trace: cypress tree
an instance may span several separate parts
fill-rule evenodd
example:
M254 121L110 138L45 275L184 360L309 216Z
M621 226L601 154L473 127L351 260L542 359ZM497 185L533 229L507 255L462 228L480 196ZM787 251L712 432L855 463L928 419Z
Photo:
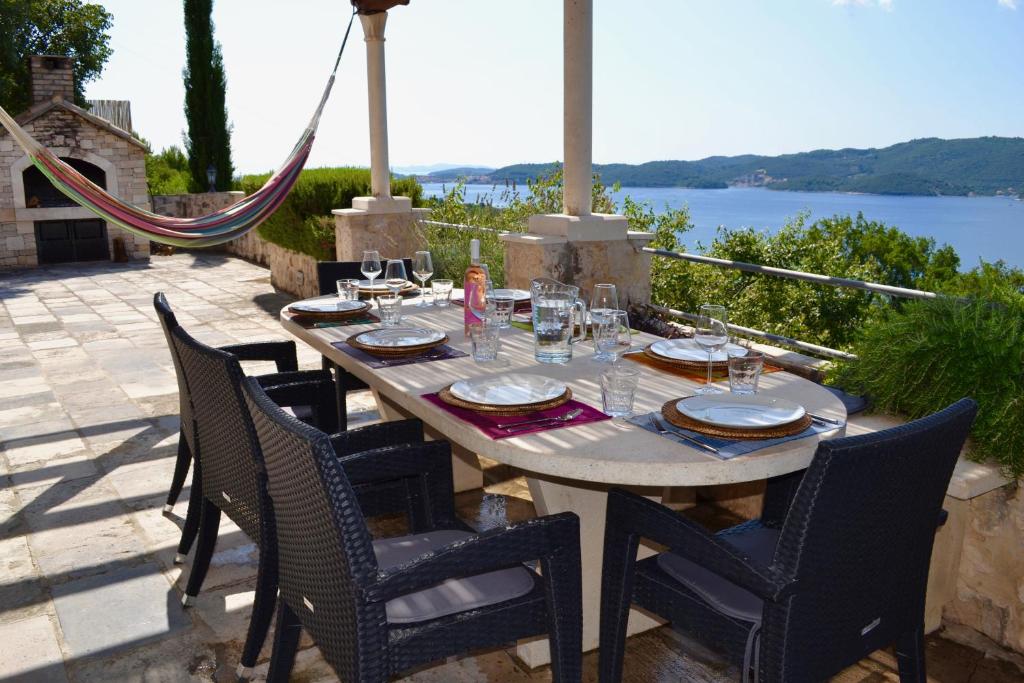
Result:
M212 16L213 0L184 0L184 17L186 33L186 65L183 71L185 90L185 114L188 127L185 142L191 179L191 190L201 192L208 189L207 168L212 164L216 170L216 190L230 190L233 173L230 145L230 130L225 103L226 83L220 44L214 41Z

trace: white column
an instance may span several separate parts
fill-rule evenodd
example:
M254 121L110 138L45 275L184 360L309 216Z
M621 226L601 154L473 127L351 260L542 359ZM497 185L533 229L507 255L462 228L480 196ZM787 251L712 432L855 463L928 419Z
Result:
M564 171L563 210L565 214L576 216L589 216L591 211L592 171L592 147L593 11L592 0L564 0L564 57L564 84Z
M371 149L371 194L378 199L391 199L388 148L386 94L385 51L385 40L384 36L387 17L387 11L371 14L359 14L364 33L367 53L367 76L369 115L369 126Z

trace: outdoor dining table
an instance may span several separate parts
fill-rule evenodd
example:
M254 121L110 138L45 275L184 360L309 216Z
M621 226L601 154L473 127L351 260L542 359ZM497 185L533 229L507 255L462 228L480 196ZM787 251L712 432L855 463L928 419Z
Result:
M755 481L807 468L819 440L844 434L843 428L782 443L727 460L621 421L608 420L494 440L472 425L421 397L440 390L456 380L511 372L539 374L560 380L571 388L575 399L601 409L601 396L598 378L605 366L590 361L594 348L589 342L576 345L572 361L564 365L540 364L534 358L532 333L515 327L502 331L501 364L473 362L472 356L374 369L332 345L375 324L309 328L294 321L286 307L279 316L284 329L372 387L384 420L418 416L436 437L450 440L461 456L453 463L465 489L467 454L479 454L524 472L538 516L571 510L580 517L583 582L583 649L594 649L598 644L601 574L607 489L623 485L658 500L671 487L694 487ZM825 388L788 372L775 372L761 376L759 393L797 401L810 412L846 422L844 404ZM699 383L635 362L641 374L635 405L636 413L657 411L667 399L691 395ZM418 308L412 298L403 307L403 326L428 326L448 333L451 347L469 352L470 342L464 335L463 310L460 306ZM532 668L549 662L546 638L520 643L517 654ZM659 623L635 609L630 616L630 634L653 628ZM634 335L634 341L644 345L660 338L643 333ZM641 557L654 552L641 544ZM478 473L475 486L483 482Z

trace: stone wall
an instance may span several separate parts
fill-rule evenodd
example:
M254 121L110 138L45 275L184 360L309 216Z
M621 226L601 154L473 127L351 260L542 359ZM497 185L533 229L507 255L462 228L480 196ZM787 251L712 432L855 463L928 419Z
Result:
M944 620L974 628L995 642L1024 654L1024 492L1018 484L1010 484L967 501L968 511L954 599L944 607Z
M153 212L161 215L185 218L192 218L210 214L238 202L245 196L243 192L237 191L229 192L214 192L171 195L155 195L151 198Z
M263 239L253 230L226 245L226 250L248 260L268 267L271 272L271 284L275 287L301 298L306 298L318 295L319 291L316 270L317 261L314 257L288 249Z
M411 258L417 250L426 249L426 235L419 222L425 218L429 210L423 209L412 209L408 211L389 213L376 213L353 208L334 210L336 229L336 249L337 259L341 261L361 261L363 250L378 250L382 259L399 258Z

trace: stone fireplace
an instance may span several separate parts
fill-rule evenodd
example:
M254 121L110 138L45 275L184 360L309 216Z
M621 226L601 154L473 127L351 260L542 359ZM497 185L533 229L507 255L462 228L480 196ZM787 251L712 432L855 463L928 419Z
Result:
M0 267L26 267L46 263L104 260L122 256L133 259L149 258L149 241L108 224L67 198L49 183L5 130L0 129ZM130 132L74 104L74 86L71 57L38 55L30 57L31 89L31 107L14 118L28 133L91 180L119 198L141 207L149 208L145 168L145 145Z

